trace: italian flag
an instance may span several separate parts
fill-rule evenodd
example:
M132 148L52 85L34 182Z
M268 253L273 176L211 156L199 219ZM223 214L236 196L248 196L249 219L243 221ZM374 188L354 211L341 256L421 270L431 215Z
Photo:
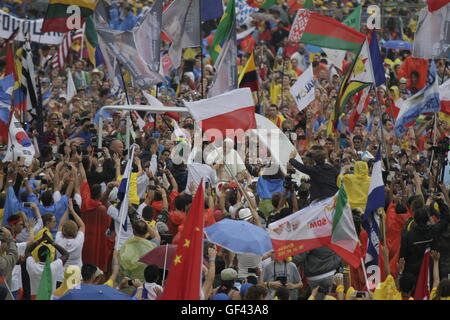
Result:
M289 35L289 41L301 42L325 48L344 50L355 52L355 53L359 51L365 39L365 35L343 24L336 20L305 9L298 10Z
M334 196L320 202L311 205L285 218L279 220L269 225L269 233L275 254L276 259L279 260L304 252L312 250L323 246L327 246L334 251L348 263L355 268L359 267L361 260L361 253L350 207L348 201L347 193L342 185L340 191Z
M91 15L94 11L96 7L96 0L50 0L48 4L47 11L44 20L41 32L43 33L50 32L55 32L66 33L72 30L67 26L67 22L68 18L72 16L73 12L68 13L67 11L70 6L78 6L80 10L81 16L81 21L80 25L83 25L85 18Z

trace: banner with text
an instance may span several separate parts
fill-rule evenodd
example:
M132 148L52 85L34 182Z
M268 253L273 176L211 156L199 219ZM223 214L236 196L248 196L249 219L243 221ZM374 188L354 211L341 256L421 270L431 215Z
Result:
M44 19L39 19L35 20L25 19L18 18L5 12L0 9L0 38L8 39L17 28L19 28L19 31L15 39L15 40L20 41L25 41L25 37L24 34L29 33L31 41L45 44L58 45L60 44L63 38L64 34L55 32L41 33L42 24Z

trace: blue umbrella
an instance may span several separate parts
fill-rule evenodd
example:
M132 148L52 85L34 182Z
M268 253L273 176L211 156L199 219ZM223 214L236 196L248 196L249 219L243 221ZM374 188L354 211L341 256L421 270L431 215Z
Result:
M268 232L262 228L245 221L239 220L224 219L204 229L204 231L209 241L236 253L251 253L261 255L273 250L271 241Z
M387 49L409 50L412 50L412 43L410 42L405 41L401 40L391 40L383 43L382 46Z
M81 284L79 288L75 288L68 291L65 295L60 298L60 300L133 300L131 297L109 286L105 285L99 285Z

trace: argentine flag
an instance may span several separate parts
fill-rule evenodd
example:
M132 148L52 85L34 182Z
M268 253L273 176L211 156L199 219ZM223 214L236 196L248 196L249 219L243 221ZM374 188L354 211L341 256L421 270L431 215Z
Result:
M384 207L385 203L384 185L382 177L381 145L380 144L375 158L375 162L372 169L372 173L367 203L363 216L363 222L362 224L368 235L368 242L365 262L366 268L371 265L378 266L379 257L380 228L379 230L380 222L379 217L375 210Z

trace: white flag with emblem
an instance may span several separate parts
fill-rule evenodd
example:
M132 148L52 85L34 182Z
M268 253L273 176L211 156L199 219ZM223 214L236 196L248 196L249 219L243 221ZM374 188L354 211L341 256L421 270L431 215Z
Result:
M297 80L295 84L291 87L290 92L294 98L296 102L297 106L300 111L307 107L315 98L315 83L312 65L310 65L305 71Z

